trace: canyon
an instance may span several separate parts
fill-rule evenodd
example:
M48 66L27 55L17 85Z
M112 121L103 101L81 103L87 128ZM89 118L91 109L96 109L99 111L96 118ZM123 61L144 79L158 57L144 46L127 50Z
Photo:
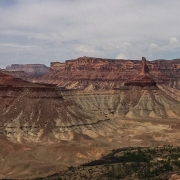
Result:
M0 155L1 161L0 166L1 170L0 174L0 178L34 178L49 175L63 170L70 166L76 166L85 162L98 158L114 149L122 147L151 147L167 145L179 145L180 109L180 59L170 60L161 60L147 61L143 56L142 60L113 60L97 58L82 57L75 60L69 60L64 63L56 62L52 62L49 71L43 75L31 74L21 70L4 70L0 72L0 101L1 105L0 114L0 143L2 147Z

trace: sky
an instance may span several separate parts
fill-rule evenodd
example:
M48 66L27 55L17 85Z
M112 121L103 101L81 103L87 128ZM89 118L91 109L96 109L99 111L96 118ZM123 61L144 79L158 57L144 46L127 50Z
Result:
M141 59L142 56L145 56L147 60L162 59L173 59L180 58L180 0L0 0L0 68L4 68L11 64L31 64L33 63L50 65L50 62L64 62L65 60L74 59L84 56L97 57L111 59Z

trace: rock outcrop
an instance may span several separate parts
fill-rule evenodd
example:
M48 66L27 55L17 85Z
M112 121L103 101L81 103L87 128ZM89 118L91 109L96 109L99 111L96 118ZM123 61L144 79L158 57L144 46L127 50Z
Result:
M15 75L18 73L15 74L14 71L16 71L20 73L22 71L23 71L28 74L32 76L40 76L44 75L48 73L50 68L42 64L11 64L13 65L9 66L6 67L7 73L11 73L11 71L13 71L11 75L16 74Z
M29 77L31 76L23 71L17 71L7 70L3 70L1 71L5 74L7 74L15 78L20 78L25 80Z
M147 65L146 62L146 58L144 57L142 57L142 69L140 73L135 77L131 80L126 82L125 85L126 86L132 86L147 87L156 87L156 83L153 79L153 77L149 74L149 70Z
M28 79L34 82L44 82L53 84L57 84L60 87L64 87L67 89L82 89L90 91L91 90L106 90L116 88L124 87L124 83L134 78L138 75L141 70L141 60L122 60L106 59L86 57L81 57L74 60L68 60L64 63L56 62L52 62L50 72L46 75L42 77L38 78ZM172 60L161 60L147 61L147 65L149 72L152 76L156 83L161 84L165 84L177 89L180 89L180 59L176 59Z

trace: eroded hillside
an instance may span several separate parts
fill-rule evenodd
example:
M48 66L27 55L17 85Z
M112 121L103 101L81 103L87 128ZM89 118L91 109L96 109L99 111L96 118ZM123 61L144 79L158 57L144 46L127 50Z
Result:
M140 88L136 88L129 90L117 90L92 93L88 93L69 91L64 91L60 95L56 93L47 91L45 94L42 90L33 92L20 92L19 95L9 95L5 93L1 99L1 104L5 104L1 110L1 138L5 139L3 145L6 150L1 153L3 160L0 166L3 167L0 177L17 178L44 176L52 173L59 172L67 166L79 164L98 158L103 154L114 148L134 146L143 146L174 145L178 145L180 136L179 132L180 102L167 94L161 90L144 90ZM18 149L14 149L17 145ZM20 161L22 165L19 166ZM23 161L20 160L23 157Z
M171 145L179 145L180 135L179 129L180 125L180 105L179 92L178 88L175 89L165 84L158 84L150 73L151 71L147 69L146 61L144 58L144 64L134 78L128 79L124 85L120 84L114 89L114 85L107 81L107 88L101 88L98 83L95 86L87 80L87 87L82 83L83 89L75 90L77 88L69 84L71 90L67 90L69 81L64 89L52 85L31 83L2 73L0 73L0 102L1 106L0 111L0 142L2 146L0 155L2 160L0 164L1 171L0 178L33 178L47 175L62 171L67 166L77 165L98 158L107 153L112 149L123 147L137 147L148 146ZM46 78L48 83L53 83Z

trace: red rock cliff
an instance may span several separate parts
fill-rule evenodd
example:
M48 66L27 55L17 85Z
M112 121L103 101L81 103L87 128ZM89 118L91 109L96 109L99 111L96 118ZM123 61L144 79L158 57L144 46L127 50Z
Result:
M129 80L134 78L138 75L141 70L141 60L123 60L107 59L87 57L81 57L74 60L68 60L64 63L56 62L52 62L50 72L46 75L42 77L34 79L33 78L33 82L38 82L58 84L58 86L67 88L68 89L85 89L90 87L94 89L108 89L117 88L123 86L123 84ZM158 83L168 84L170 86L175 88L180 89L180 59L175 59L173 60L159 60L147 61L147 65L149 72L152 76L154 80Z
M141 71L136 77L131 80L130 80L125 83L125 86L132 86L147 87L156 87L156 83L153 78L149 73L149 69L146 62L146 58L144 57L142 57L142 67Z

